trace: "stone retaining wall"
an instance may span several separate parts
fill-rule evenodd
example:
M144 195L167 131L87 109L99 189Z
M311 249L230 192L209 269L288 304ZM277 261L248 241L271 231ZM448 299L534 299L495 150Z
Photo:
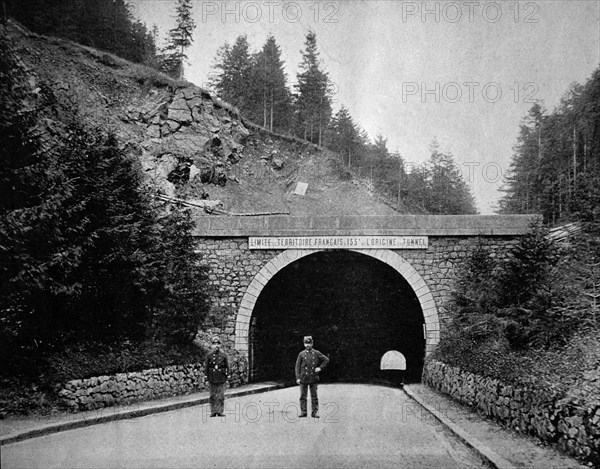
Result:
M554 444L562 451L589 463L600 466L600 404L587 408L577 407L575 403L545 390L526 385L510 385L493 378L483 377L431 359L425 365L423 372L423 382L429 386L450 396L462 403L476 408L487 416L504 425Z
M119 373L115 375L94 377L68 381L58 392L59 399L61 404L73 411L91 410L104 407L185 394L208 389L208 385L204 371L204 366L199 364L189 364L187 365L176 365L128 373ZM238 357L232 360L230 356L230 378L228 382L228 387L237 387L248 381L248 368L245 359Z

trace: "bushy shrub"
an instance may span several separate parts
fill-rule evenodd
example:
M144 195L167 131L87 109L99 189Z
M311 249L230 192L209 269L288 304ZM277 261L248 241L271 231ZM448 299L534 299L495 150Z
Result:
M195 253L195 244L191 234L194 224L189 210L172 205L169 211L159 218L160 235L156 240L153 255L153 269L161 281L161 289L151 305L148 326L149 337L172 344L191 344L195 337L209 310L209 294L208 271L199 254Z
M140 371L146 369L182 364L195 363L202 363L204 356L204 351L192 344L175 346L161 342L153 341L146 341L142 342L102 343L94 342L74 344L59 353L47 357L48 376L53 380L45 384L63 383L73 379L82 379L96 376L109 375L117 373Z
M54 395L37 382L25 381L11 377L0 377L0 419L4 419L9 415L27 415L32 413L41 414L49 413L57 407L56 399Z
M600 285L600 264L597 264L598 250L593 247L597 236L586 231L568 247L559 248L548 239L546 229L536 223L510 252L506 260L498 262L493 259L482 243L478 244L459 269L458 279L451 298L452 319L435 354L441 361L481 375L499 378L507 382L531 379L549 388L567 389L577 380L579 375L594 366L585 345L598 335L597 292Z
M452 306L456 313L455 328L475 333L478 328L481 338L492 337L500 332L512 348L518 349L536 346L548 346L557 341L565 342L578 325L577 318L567 313L563 306L568 298L573 296L574 292L570 290L565 282L566 267L569 260L549 238L547 229L539 223L534 223L529 231L509 253L507 259L496 263L481 244L476 248L459 271L459 279L452 297Z

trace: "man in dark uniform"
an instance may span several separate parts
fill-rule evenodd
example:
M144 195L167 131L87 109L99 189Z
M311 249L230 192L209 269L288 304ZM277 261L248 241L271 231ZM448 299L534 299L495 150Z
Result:
M313 348L313 341L311 336L304 336L304 342L305 350L299 353L295 367L296 382L300 385L300 407L301 411L299 417L307 417L307 396L308 390L310 387L311 403L311 416L315 418L319 418L318 409L318 397L317 390L319 378L319 372L328 364L329 360L324 354Z
M223 416L225 384L229 373L229 365L227 356L220 348L221 342L218 336L212 339L212 350L206 357L205 369L210 387L210 399L211 417L219 416Z

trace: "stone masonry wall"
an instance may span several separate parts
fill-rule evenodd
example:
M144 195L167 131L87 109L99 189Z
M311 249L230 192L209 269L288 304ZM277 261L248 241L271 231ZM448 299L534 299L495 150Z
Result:
M431 360L426 363L423 372L423 382L429 386L450 396L462 403L477 409L498 422L521 432L536 436L542 440L556 445L563 451L593 465L600 466L600 406L582 409L572 402L550 393L545 390L526 385L510 385L493 378L486 378L437 361Z
M213 296L214 305L228 309L228 314L224 331L228 346L233 347L235 340L235 320L240 303L248 285L259 270L282 250L249 250L247 237L236 238L197 238L197 252L201 254L210 271L209 278L214 291ZM430 237L428 250L393 250L408 261L418 272L427 284L436 302L440 318L441 334L443 334L449 314L445 306L449 298L450 292L455 280L458 265L468 252L474 248L478 242L477 237ZM514 238L488 236L479 238L493 251L493 255L499 258L505 257L510 248L518 241Z
M116 405L191 393L208 389L208 385L204 371L204 366L199 364L189 364L187 365L177 365L128 373L120 373L109 376L103 376L72 380L65 383L58 393L61 404L73 411L91 410ZM247 382L247 362L241 357L230 358L230 377L227 387L237 387Z

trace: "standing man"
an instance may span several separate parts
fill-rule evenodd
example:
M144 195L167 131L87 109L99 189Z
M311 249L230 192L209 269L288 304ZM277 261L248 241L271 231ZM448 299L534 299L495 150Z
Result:
M296 382L300 385L300 406L301 412L299 417L307 417L307 392L310 387L311 403L311 416L315 418L319 418L318 409L318 398L317 389L320 371L328 364L329 359L319 351L313 348L313 341L311 336L305 336L303 341L305 348L298 356L295 367Z
M212 350L206 357L205 369L210 387L210 399L211 417L220 416L224 416L223 412L224 408L224 398L225 386L229 371L229 365L227 355L221 349L221 342L220 338L215 336L212 340Z

